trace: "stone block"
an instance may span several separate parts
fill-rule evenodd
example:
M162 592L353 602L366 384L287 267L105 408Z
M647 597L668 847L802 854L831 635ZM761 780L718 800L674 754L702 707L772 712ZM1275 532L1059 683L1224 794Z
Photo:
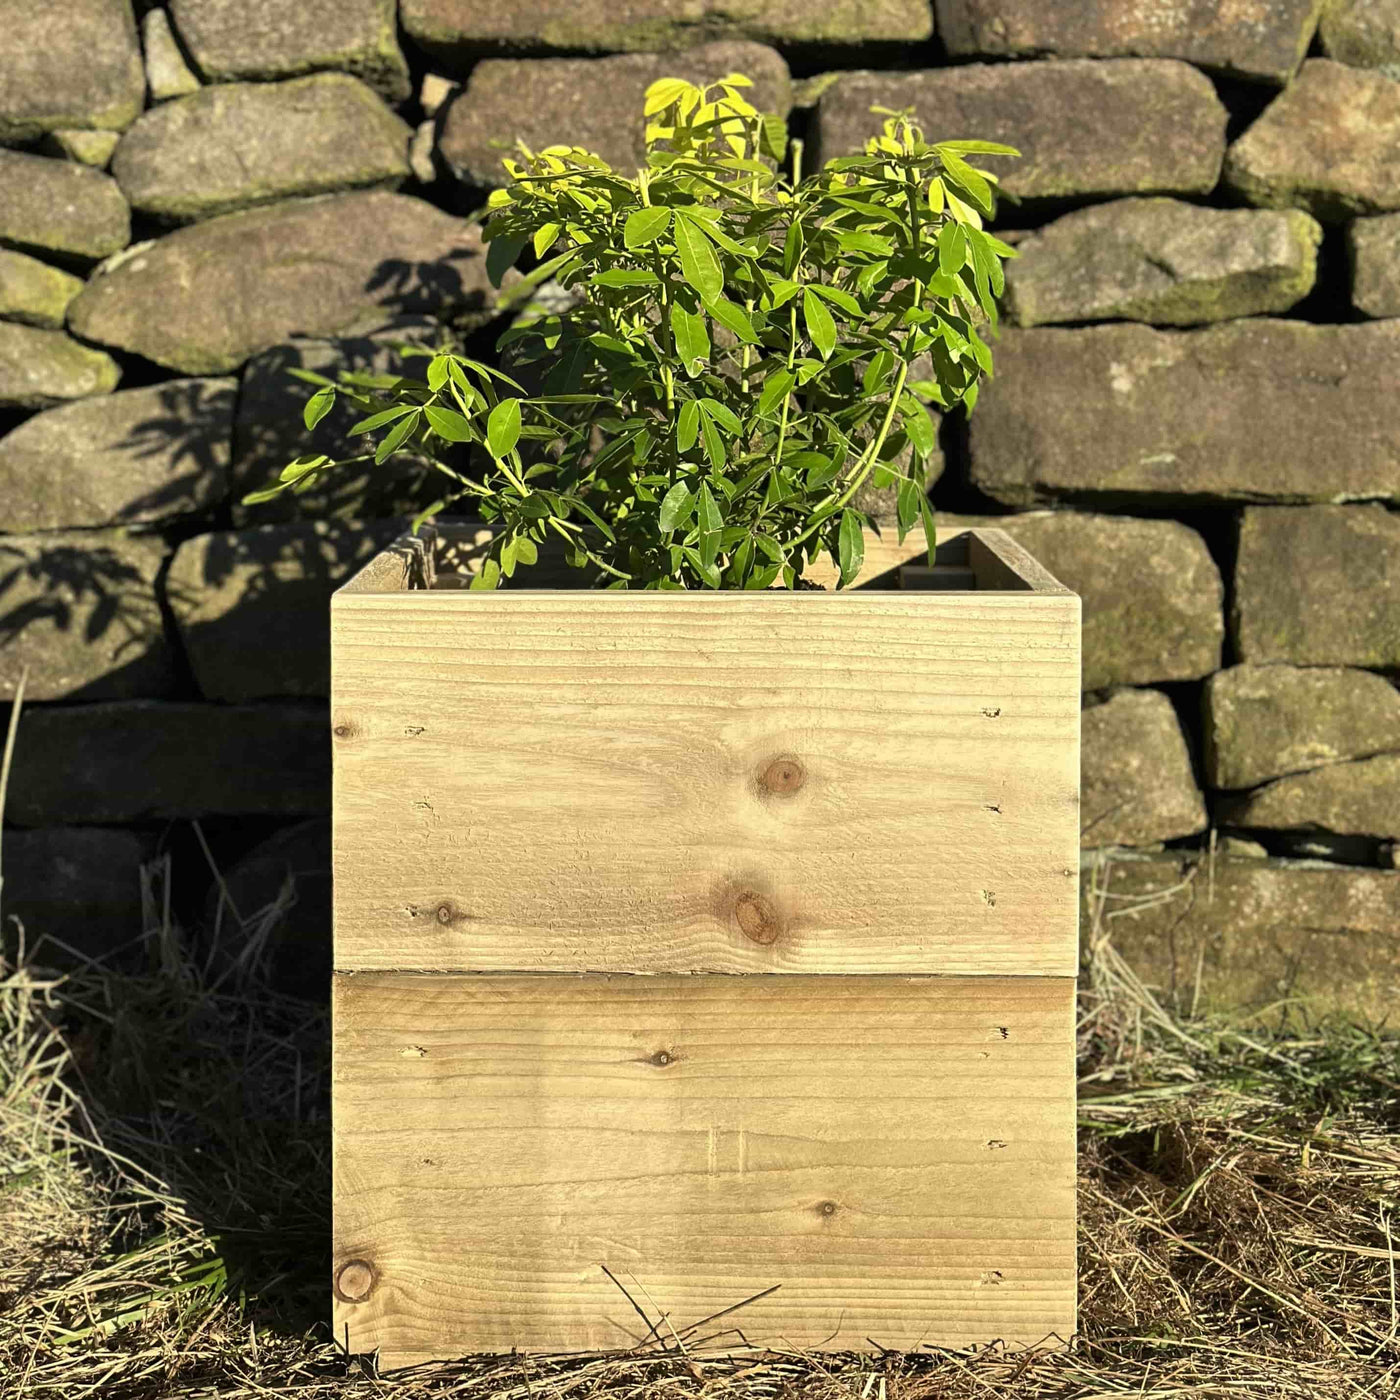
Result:
M1321 0L1249 0L1243 4L1124 5L1120 0L1077 0L1068 4L1048 4L1043 0L935 0L938 34L949 53L955 56L1087 58L1138 57L1182 59L1210 70L1250 80L1281 84L1291 76L1308 48L1316 26Z
M296 196L309 196L362 187L395 187L409 176L408 147L412 131L371 88L348 74L328 73L273 83L229 83L216 85L149 110L123 134L112 162L112 172L133 210L170 222L190 222Z
M1196 834L1206 828L1208 821L1204 803L1194 777L1188 748L1173 705L1165 695L1151 690L1118 690L1106 701L1083 711L1081 730L1081 844L1086 847L1115 846L1142 846Z
M40 967L70 967L76 959L59 942L87 957L107 956L140 937L142 931L141 866L155 856L156 838L151 834L83 826L5 831L4 927L0 930L0 943L11 957L17 951L18 937L13 920L17 919L24 930L24 946Z
M1400 499L1400 419L1393 386L1400 381L1400 320L1335 326L1261 317L1178 333L1132 324L1005 331L996 347L996 377L987 387L968 426L972 481L991 496L1016 506L1063 498L1200 504L1217 501L1323 502L1359 498Z
M408 67L397 40L396 0L299 0L291 5L282 0L169 0L173 25L205 80L215 83L245 80L273 80L326 70L346 71L362 78L389 100L398 103L411 92Z
M1377 318L1400 317L1400 213L1353 221L1348 227L1347 234L1352 273L1352 304L1368 316Z
M1326 58L1306 59L1297 77L1228 150L1224 168L1225 185L1250 203L1264 208L1302 208L1324 222L1341 222L1355 216L1400 209L1400 162L1394 157L1400 140L1400 85L1382 72L1353 68Z
M645 162L643 100L648 85L664 76L677 76L697 82L712 81L731 71L743 72L755 82L749 99L757 109L787 115L791 100L788 66L776 51L750 42L719 42L678 53L621 55L600 59L483 60L474 67L464 90L447 107L439 140L438 152L460 179L482 188L505 183L501 160L523 139L533 150L556 144L584 147L629 175Z
M405 30L423 48L461 68L480 52L545 52L552 50L602 53L677 50L701 38L745 39L782 45L823 46L847 49L866 44L906 44L930 38L934 28L929 0L827 0L819 5L800 0L746 0L741 4L718 4L708 0L554 0L495 0L486 6L471 0L401 0L400 13Z
M27 255L10 250L0 250L0 319L45 329L58 330L64 326L67 306L83 287L82 279Z
M1041 511L957 522L1004 529L1059 580L1081 596L1083 608L1083 684L1085 691L1197 679L1219 668L1224 633L1223 586L1220 574L1200 534L1176 521L1068 511ZM940 537L957 527L940 518Z
M228 469L237 381L232 379L184 379L87 399L33 416L0 440L0 498L5 502L6 526L12 532L159 522L205 511L223 502L228 492Z
M196 681L205 699L234 703L274 697L326 697L329 693L330 594L408 527L404 521L382 521L362 526L322 521L309 524L275 525L198 536L183 543L176 553L164 586Z
M95 395L111 394L120 380L120 369L110 355L79 342L60 330L44 329L8 321L0 321L0 408L37 409Z
M1393 841L1400 837L1400 753L1390 753L1331 765L1281 778L1224 803L1220 817L1226 824L1247 829L1318 832L1339 836Z
M131 536L114 529L0 536L0 701L13 696L23 668L28 667L27 700L167 697L176 685L176 656L166 637L156 589L167 551L159 539Z
M58 160L35 154L0 149L0 187L6 191L0 206L0 243L32 253L59 255L84 266L125 248L130 239L130 210L116 182L105 173L68 160Z
M929 141L976 138L1013 145L1021 158L988 157L1006 195L1019 201L1128 195L1206 193L1216 185L1224 152L1226 111L1204 73L1175 60L1109 59L966 65L918 72L856 71L845 73L821 94L814 125L819 160L860 152L881 126L870 107L914 108Z
M1351 668L1240 664L1214 674L1206 682L1202 696L1206 780L1211 786L1226 789L1248 789L1278 777L1387 751L1400 751L1400 691L1384 676Z
M1304 508L1254 507L1242 512L1235 574L1232 628L1239 659L1257 663L1287 662L1309 666L1351 666L1379 670L1400 670L1400 518L1379 505L1323 505Z
M383 191L365 191L286 202L209 219L142 246L91 281L69 308L70 328L86 339L132 351L183 374L218 374L237 369L252 356L295 335L332 336L370 329L402 313L480 314L492 303L479 229L418 199Z
M1322 227L1303 211L1222 210L1160 197L1120 200L1075 211L1018 241L1016 257L1007 262L1005 304L1009 320L1021 326L1067 322L1122 320L1184 326L1285 311L1312 291Z
M189 66L173 32L168 14L164 9L154 8L147 11L140 24L149 98L155 104L192 94L201 88L200 80Z
M246 705L121 701L86 705L24 708L18 730L6 810L7 819L21 826L54 826L69 823L117 824L214 816L293 816L330 810L330 727L326 706L309 702Z
M1391 77L1400 77L1400 0L1325 0L1320 23L1320 35L1323 48L1328 56L1350 66L1386 70Z
M1122 858L1085 865L1082 947L1090 958L1097 939L1104 938L1172 1008L1231 1016L1267 1012L1275 1022L1282 1007L1311 1021L1331 1016L1377 1022L1393 1019L1400 982L1400 873L1288 861L1166 855Z
M0 46L0 145L27 142L58 128L121 130L141 112L145 95L145 77L130 0L62 0L61 7L44 0L0 0L0 28L5 40Z

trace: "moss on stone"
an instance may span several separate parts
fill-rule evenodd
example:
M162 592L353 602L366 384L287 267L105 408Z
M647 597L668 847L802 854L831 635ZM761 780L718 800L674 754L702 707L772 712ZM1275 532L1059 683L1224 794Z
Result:
M11 250L0 250L0 319L48 329L62 329L67 306L83 287L83 280L39 260Z

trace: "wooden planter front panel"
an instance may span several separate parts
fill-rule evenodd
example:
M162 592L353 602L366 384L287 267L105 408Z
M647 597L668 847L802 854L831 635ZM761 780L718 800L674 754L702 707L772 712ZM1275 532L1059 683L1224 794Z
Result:
M650 1316L698 1338L736 1325L751 1342L839 1348L1039 1341L1074 1329L1073 980L1077 967L1079 602L997 531L954 540L913 591L662 594L515 590L489 594L424 587L450 538L395 548L337 595L333 604L335 931L335 1321L339 1340L396 1364L481 1350L627 1347L647 1333L618 1281ZM775 1285L777 1290L710 1324L703 1320Z
M648 1330L622 1290L679 1333L777 1284L776 1292L686 1334L690 1345L732 1327L728 1342L845 1349L973 1344L999 1337L1016 1346L1069 1336L1075 1321L1073 980L1058 978L464 976L358 974L336 978L336 1265L363 1302L336 1301L336 1336L355 1351L377 1348L390 1366L476 1351L618 1348L644 1341Z
M333 604L336 967L387 970L1075 974L1077 966L1079 599L1052 584L1006 592L707 593L342 591Z

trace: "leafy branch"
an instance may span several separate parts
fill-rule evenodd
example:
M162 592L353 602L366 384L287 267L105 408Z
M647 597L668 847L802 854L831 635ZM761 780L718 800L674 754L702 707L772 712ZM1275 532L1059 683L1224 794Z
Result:
M932 555L935 526L920 474L937 441L926 403L971 410L993 359L982 332L995 329L1008 246L984 230L997 177L968 163L968 156L1018 154L1010 147L975 140L927 144L911 113L874 109L885 121L862 155L839 159L795 183L778 174L788 141L782 120L756 111L743 95L749 79L733 73L706 87L663 78L645 96L647 164L630 179L579 147L519 148L487 210L488 270L496 284L528 247L577 300L567 312L516 324L498 342L514 375L455 353L401 347L428 360L423 377L300 374L317 387L305 407L310 430L343 395L366 413L353 430L377 441L373 451L348 459L304 455L249 502L307 488L340 465L414 453L442 474L445 489L414 524L462 504L498 528L475 587L492 588L534 562L548 540L607 586L673 589L795 587L810 560L829 552L845 586L860 572L867 518L854 502L864 484L895 488L899 539L921 524ZM931 377L910 377L923 356Z

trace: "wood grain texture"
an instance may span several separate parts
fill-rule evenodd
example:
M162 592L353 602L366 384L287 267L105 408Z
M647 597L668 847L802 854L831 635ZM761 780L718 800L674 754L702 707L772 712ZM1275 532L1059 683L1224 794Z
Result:
M1079 599L1057 591L788 593L340 592L332 608L336 967L347 969L1073 974L1077 965Z
M689 1335L689 1341L736 1326L754 1344L869 1350L1069 1337L1075 1325L1073 980L1062 978L460 976L352 973L334 977L335 1335L355 1352L377 1348L389 1367L476 1351L609 1349L642 1341L647 1328L603 1269L610 1269L654 1320L664 1310L678 1332L775 1284L777 1292Z

